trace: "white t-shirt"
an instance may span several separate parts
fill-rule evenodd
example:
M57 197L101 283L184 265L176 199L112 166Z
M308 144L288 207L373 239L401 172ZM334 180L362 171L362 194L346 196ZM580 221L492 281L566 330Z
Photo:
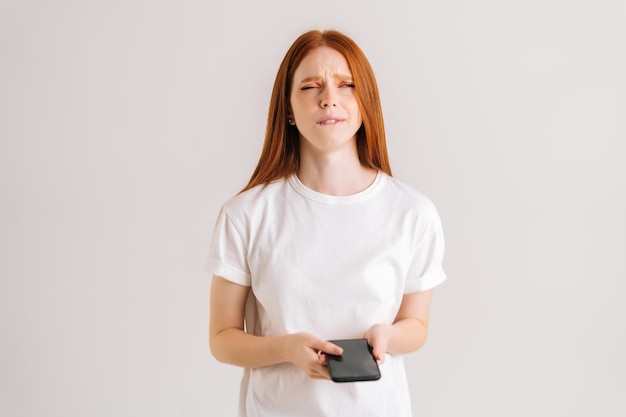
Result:
M359 338L375 323L393 323L404 294L427 290L443 282L446 277L442 267L444 244L440 220L435 208L429 199L393 177L380 172L373 183L364 191L348 196L332 196L316 192L304 186L295 175L265 186L257 186L234 197L224 205L217 220L206 266L207 271L238 284L252 287L252 294L246 307L246 330L254 335L268 336L301 332L308 332L324 340ZM296 365L286 363L255 369L245 369L242 382L239 412L241 417L348 416L378 416L411 417L410 401L402 357L398 355L387 355L378 381L339 383L309 379Z

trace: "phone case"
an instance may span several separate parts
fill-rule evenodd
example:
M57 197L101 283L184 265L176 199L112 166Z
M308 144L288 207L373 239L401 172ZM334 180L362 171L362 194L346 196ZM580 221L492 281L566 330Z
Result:
M342 340L331 340L330 342L343 348L343 355L334 355L326 354L328 367L331 378L334 382L349 382L378 380L381 376L378 365L372 353L372 348L368 344L366 339L346 339Z

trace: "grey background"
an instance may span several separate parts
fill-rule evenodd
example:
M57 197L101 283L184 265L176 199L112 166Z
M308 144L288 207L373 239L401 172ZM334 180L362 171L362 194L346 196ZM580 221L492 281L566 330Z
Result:
M240 369L217 363L209 354L207 340L209 278L201 269L218 206L245 185L260 152L271 87L280 60L295 37L309 28L339 28L354 38L367 54L379 79L394 174L434 199L443 220L447 241L446 269L450 279L435 292L429 341L421 351L406 357L415 416L623 416L626 409L625 316L626 184L626 7L623 1L406 1L228 2L141 0L111 1L1 1L0 7L0 416L227 416L235 413Z

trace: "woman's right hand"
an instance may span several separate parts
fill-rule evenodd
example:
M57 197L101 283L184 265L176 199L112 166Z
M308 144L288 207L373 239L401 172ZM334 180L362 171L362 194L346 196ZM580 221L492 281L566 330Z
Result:
M324 354L319 352L339 355L343 352L340 347L307 333L287 334L269 337L252 335L244 331L245 303L251 288L230 282L218 276L214 276L212 283L210 305L210 324L209 335L211 351L218 361L246 368L260 368L286 362L293 363L305 372L312 379L330 379Z
M331 379L328 371L325 353L336 355L341 355L343 350L338 346L327 341L322 340L308 333L298 333L287 336L287 353L289 361L293 363L312 379Z

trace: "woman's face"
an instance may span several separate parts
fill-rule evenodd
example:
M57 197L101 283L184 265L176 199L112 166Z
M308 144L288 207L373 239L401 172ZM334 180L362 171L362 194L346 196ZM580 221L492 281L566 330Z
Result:
M362 120L355 95L352 74L345 58L338 50L323 46L314 49L307 54L297 68L294 74L290 100L291 118L297 127L301 140L301 150L309 149L320 152L330 151L353 144L358 130L362 124Z

